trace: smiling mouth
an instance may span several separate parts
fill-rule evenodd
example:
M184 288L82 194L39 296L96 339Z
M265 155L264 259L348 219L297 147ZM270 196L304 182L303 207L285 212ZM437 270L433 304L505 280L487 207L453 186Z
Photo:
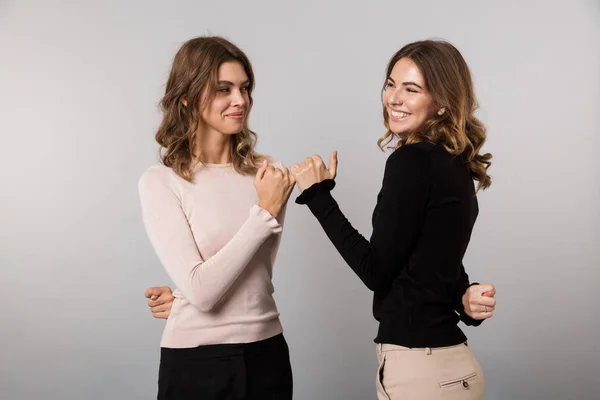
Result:
M390 110L389 113L393 120L401 120L406 118L411 115L411 114L400 111L396 111Z
M234 113L226 115L226 117L232 118L233 119L240 120L244 118L244 113Z

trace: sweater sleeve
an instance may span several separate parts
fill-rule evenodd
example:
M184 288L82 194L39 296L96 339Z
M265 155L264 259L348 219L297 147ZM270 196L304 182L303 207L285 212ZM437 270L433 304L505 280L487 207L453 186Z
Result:
M159 171L149 169L141 178L138 185L143 221L148 237L167 273L188 301L201 311L209 312L227 292L248 264L263 242L272 234L281 232L281 225L270 213L256 205L250 207L248 217L230 241L212 257L205 259L201 257L179 198L167 178Z
M302 193L295 202L301 204L306 204L318 220L327 235L343 258L368 288L375 291L389 285L407 262L418 238L420 228L424 219L430 182L429 161L428 154L416 148L400 147L387 160L381 191L378 198L377 207L373 217L373 231L369 241L351 225L342 212L330 192L336 183L330 180L313 185Z

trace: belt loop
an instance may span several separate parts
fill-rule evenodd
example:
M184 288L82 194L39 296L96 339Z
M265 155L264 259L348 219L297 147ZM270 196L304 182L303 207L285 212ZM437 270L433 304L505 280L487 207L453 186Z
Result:
M426 352L426 355L431 355L432 351L433 350L429 347L427 347L425 348Z

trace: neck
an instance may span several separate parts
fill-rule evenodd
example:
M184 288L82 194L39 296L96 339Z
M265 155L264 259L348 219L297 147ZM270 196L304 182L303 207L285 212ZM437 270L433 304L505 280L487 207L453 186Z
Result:
M231 149L232 135L227 135L213 130L209 130L197 135L195 158L195 164L201 161L204 163L213 164L225 164L231 162Z

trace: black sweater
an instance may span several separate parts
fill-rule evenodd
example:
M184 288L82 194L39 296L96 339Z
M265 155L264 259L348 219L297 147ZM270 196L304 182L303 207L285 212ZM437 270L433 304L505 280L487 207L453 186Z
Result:
M438 347L455 345L465 341L466 337L457 324L460 319L468 325L478 325L482 322L474 320L464 314L461 298L470 283L462 262L478 212L478 207L473 180L462 156L452 156L440 145L420 143L401 146L391 154L387 160L382 186L372 218L373 230L370 241L363 237L347 220L329 191L335 186L334 180L327 180L309 187L295 200L299 204L306 204L317 218L330 239L344 259L369 289L374 291L373 314L380 325L374 342L394 344L409 347Z

